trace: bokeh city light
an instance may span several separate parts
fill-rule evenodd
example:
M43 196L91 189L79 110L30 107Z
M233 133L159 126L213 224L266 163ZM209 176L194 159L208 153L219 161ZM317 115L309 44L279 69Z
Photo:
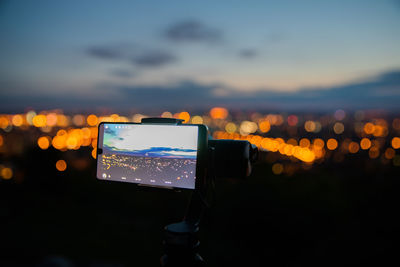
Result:
M297 170L309 170L310 166L342 162L351 155L368 162L372 159L376 165L397 167L399 162L400 136L399 118L393 115L377 116L373 113L366 115L361 119L357 119L361 111L355 112L353 116L342 110L329 114L309 119L312 115L307 114L239 113L231 112L227 109L222 107L215 107L201 114L192 114L187 111L173 112L166 111L157 116L181 118L185 123L205 124L209 127L211 136L216 139L246 140L255 145L262 151L271 153L276 156L270 156L264 159L269 162L282 164L271 167L274 174L282 174L291 175ZM18 140L17 136L29 137L32 143L24 143L25 147L19 148L23 150L36 145L42 150L55 149L63 155L69 151L80 150L87 151L86 161L92 161L96 156L97 134L97 127L100 122L139 122L143 118L151 116L143 114L64 114L61 110L41 111L31 110L23 114L0 114L0 126L2 130L0 137L0 143L1 151L5 157L13 155L14 151L11 147L15 147ZM12 179L12 165L10 161L10 166L4 169L3 179ZM64 171L66 167L59 162L56 169ZM294 167L287 171L289 165Z

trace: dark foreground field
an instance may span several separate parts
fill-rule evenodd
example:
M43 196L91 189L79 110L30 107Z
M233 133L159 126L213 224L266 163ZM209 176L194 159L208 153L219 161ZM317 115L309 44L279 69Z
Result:
M289 177L272 175L270 165L263 163L257 164L251 177L246 181L217 180L217 204L206 214L201 227L201 254L211 266L328 266L357 265L396 266L399 262L398 253L399 229L400 179L398 168L370 167L367 172L360 162L348 160L345 165L322 165ZM69 168L61 174L54 169L54 163L59 155L54 151L31 150L24 159L15 159L25 179L18 184L12 181L1 181L0 189L0 266L30 265L43 266L157 266L162 252L162 229L164 225L180 220L186 205L187 194L168 191L139 189L130 184L95 180L95 162L83 170Z

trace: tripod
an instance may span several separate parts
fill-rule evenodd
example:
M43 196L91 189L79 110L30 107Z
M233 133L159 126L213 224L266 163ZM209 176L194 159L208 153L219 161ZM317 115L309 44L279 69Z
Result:
M207 204L204 198L207 192L210 181L213 184L215 174L214 173L214 148L209 148L209 155L208 166L209 166L205 181L203 185L200 189L193 192L184 219L180 222L167 225L164 229L164 240L163 242L165 254L161 257L160 262L162 267L195 267L206 266L203 258L199 255L198 250L200 243L198 236L200 220L206 208Z
M203 150L207 155L202 154L200 161L206 156L205 168L201 168L198 174L200 179L196 179L196 189L193 191L184 219L180 222L167 225L164 229L164 254L160 260L161 267L192 267L205 266L205 262L198 253L198 249L200 244L198 236L200 220L205 210L208 205L205 198L211 186L212 193L215 193L214 188L214 181L216 177L229 177L244 178L250 176L252 163L256 161L258 157L258 151L257 147L244 140L211 140L206 143L208 150ZM143 124L150 123L180 125L183 120L170 118L145 118L141 120Z

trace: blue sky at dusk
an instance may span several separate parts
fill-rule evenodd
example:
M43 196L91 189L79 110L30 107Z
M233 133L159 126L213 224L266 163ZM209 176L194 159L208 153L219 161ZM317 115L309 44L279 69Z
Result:
M306 88L329 88L372 79L386 72L397 71L400 67L400 1L338 1L4 1L0 2L0 33L3 38L0 44L0 89L3 103L18 102L21 106L28 105L30 100L44 106L47 102L63 104L77 99L95 102L134 96L136 90L143 93L146 88L172 90L189 83L192 90L201 90L204 86L213 97L222 98L234 94L250 95L256 92L295 93Z
M104 138L103 143L104 147L113 151L119 151L143 153L151 152L155 155L180 156L184 157L185 156L196 157L197 153L198 132L198 128L194 126L180 126L150 125L135 125L113 124L104 124Z

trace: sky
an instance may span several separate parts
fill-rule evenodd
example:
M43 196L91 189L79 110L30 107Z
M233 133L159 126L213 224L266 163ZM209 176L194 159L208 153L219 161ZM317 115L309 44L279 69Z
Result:
M22 105L28 105L30 100L34 102L64 104L78 99L95 101L125 98L120 88L132 90L129 95L135 96L135 90L150 87L160 87L171 90L187 83L208 87L212 87L211 94L216 97L225 97L233 93L276 92L295 93L304 89L329 88L359 81L364 81L386 72L400 69L400 1L395 0L279 1L110 1L42 1L4 1L0 1L0 33L2 37L0 44L0 102L18 102Z
M104 130L104 143L108 146L114 147L118 150L127 150L131 151L146 150L156 147L157 148L164 147L176 149L189 149L195 151L186 153L190 155L197 152L198 127L182 126L142 125L106 124L103 127L109 127ZM168 151L169 154L185 155L185 151Z

